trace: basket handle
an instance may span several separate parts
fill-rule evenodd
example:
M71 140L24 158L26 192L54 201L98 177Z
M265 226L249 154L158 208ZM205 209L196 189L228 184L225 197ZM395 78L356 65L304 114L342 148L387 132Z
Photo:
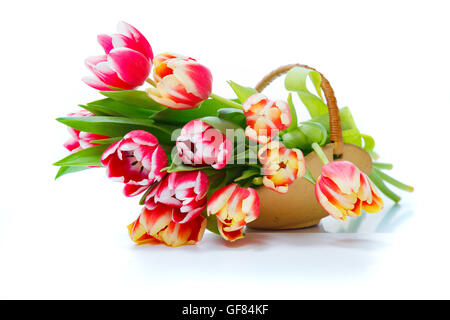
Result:
M322 79L321 83L321 87L324 93L327 103L329 114L330 137L330 141L334 144L333 153L335 158L338 158L342 156L343 141L341 124L339 112L336 99L332 88L328 80L319 72ZM279 67L268 74L257 84L255 88L258 92L262 92L271 82L280 76L286 73L290 70L295 67L301 67L312 70L317 71L313 68L306 65L298 64L290 64Z

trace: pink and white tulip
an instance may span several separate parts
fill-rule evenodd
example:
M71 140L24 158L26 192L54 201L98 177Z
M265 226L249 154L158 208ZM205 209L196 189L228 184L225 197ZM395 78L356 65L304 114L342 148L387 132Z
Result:
M210 96L212 88L212 76L210 70L199 63L194 59L175 54L164 53L155 57L153 61L154 67L154 78L156 82L156 88L150 88L146 90L150 97L157 102L172 109L191 109L199 106L199 104Z
M101 162L107 169L107 173L108 177L115 181L125 183L124 192L125 196L136 196L145 190L153 183L161 180L165 174L165 172L160 171L168 165L168 159L166 154L158 142L157 138L145 131L141 130L134 130L125 135L123 139L111 145L103 154L101 158Z
M258 158L262 165L264 175L263 180L263 184L267 187L280 193L286 193L288 190L288 186L297 179L303 177L306 171L306 164L302 152L298 149L288 149L280 141L271 141L258 151Z
M94 140L99 140L108 138L110 137L86 132L75 129L68 127L69 132L71 136L69 140L64 143L64 147L71 152L75 152L97 145L99 145L91 142ZM68 114L68 117L88 117L95 116L94 114L86 110L81 110L76 112Z
M208 202L207 209L208 215L216 215L218 224L218 229L221 235L225 240L234 241L244 237L244 228L246 224L256 219L259 215L259 197L255 190L251 188L245 188L241 187L236 184L231 184L216 191L210 198Z
M99 56L88 57L85 62L87 67L91 70L93 76L83 78L83 81L90 86L99 90L110 91L116 88L130 90L142 85L150 73L152 65L153 54L152 49L146 38L134 27L124 22L119 22L118 27L118 34L108 35L102 34L98 36L98 42L103 48L106 54Z
M196 166L197 165L210 165L216 169L221 169L225 167L232 153L233 149L231 141L221 132L210 125L198 119L189 122L182 128L180 136L176 139L176 144L179 156L184 164Z
M383 201L378 191L373 183L367 175L359 170L353 163L346 161L334 161L326 164L322 167L321 174L316 181L315 190L316 199L328 214L337 219L345 221L347 216L355 217L360 215L362 210L372 213L380 211L383 207Z
M145 200L145 205L147 209L152 210L162 204L166 205L174 209L172 213L172 221L182 224L189 222L199 216L205 208L207 199L206 196L209 186L209 181L207 175L202 171L181 171L168 174L165 178L150 191Z
M135 222L131 223L128 227L130 238L135 242L139 244L143 244L147 243L152 244L163 243L169 246L176 247L183 245L195 244L202 239L206 226L206 219L200 215L186 223L180 224L172 221L172 212L174 208L160 204L151 210L144 208L141 214Z
M287 129L290 125L292 120L289 106L286 102L281 100L273 101L269 100L266 96L260 93L256 93L248 98L243 104L243 110L246 117L247 125L245 133L248 138L254 141L262 143L267 143L275 135L280 131Z

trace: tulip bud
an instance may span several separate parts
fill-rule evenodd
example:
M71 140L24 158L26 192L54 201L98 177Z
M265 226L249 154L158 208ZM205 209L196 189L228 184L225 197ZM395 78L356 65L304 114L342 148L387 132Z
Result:
M247 223L249 223L257 218L259 214L259 197L255 190L251 188L247 188L240 187L236 184L231 184L216 191L210 198L208 202L207 211L208 215L216 215L217 218L218 228L221 235L225 240L234 241L244 237L243 229Z
M105 55L91 57L86 60L86 65L92 72L94 76L82 78L84 82L95 89L107 91L114 90L114 88L129 90L133 89L143 84L147 78L151 70L151 61L153 58L152 48L144 36L134 27L124 22L118 23L118 34L108 35L103 34L98 36L98 41L105 51Z
M202 239L206 226L206 219L200 215L190 221L190 222L182 224L176 223L172 221L172 212L174 209L168 206L160 204L151 210L144 208L137 220L128 226L130 238L135 242L139 244L150 243L150 244L163 243L169 246L176 247L183 245L194 244Z
M250 139L262 143L267 143L275 135L280 131L287 129L291 123L291 115L289 105L285 102L280 100L274 101L269 100L267 97L260 93L256 93L248 98L243 105L243 110L246 117L247 125L245 132L246 136Z
M232 153L232 143L224 134L210 125L198 119L189 122L182 128L180 136L177 138L176 143L178 153L183 163L189 165L210 165L216 169L221 169L225 167Z
M191 109L199 106L202 101L206 100L210 96L212 88L212 76L210 70L193 59L175 54L164 53L155 57L153 61L155 69L154 74L154 78L156 82L156 88L148 88L147 92L150 98L163 105L173 109Z
M306 164L302 152L298 149L287 149L283 144L278 141L271 141L258 151L258 158L262 165L264 173L263 184L267 187L280 193L286 193L290 184L298 178L300 178L306 173Z
M107 174L109 178L119 182L125 183L124 192L126 196L134 196L139 194L146 190L153 183L161 180L166 173L160 170L168 165L168 159L166 154L159 144L157 138L145 131L141 130L134 130L125 135L124 138L111 145L103 154L101 158L101 162L107 169Z
M353 163L346 161L334 161L326 164L322 167L322 173L318 178L315 187L315 191L316 199L324 209L332 216L337 219L346 221L346 216L354 217L361 215L361 209L371 213L379 212L383 207L383 202L379 193L375 186L368 176L359 170Z

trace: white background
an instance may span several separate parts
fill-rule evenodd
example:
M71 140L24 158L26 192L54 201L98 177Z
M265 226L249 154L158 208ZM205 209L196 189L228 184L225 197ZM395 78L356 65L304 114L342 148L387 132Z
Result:
M0 5L1 40L0 61L1 112L0 203L0 298L249 298L450 298L449 259L448 153L449 81L449 8L446 1L144 1L7 1ZM99 94L79 80L89 73L82 63L87 56L102 54L95 36L100 33L114 33L118 20L128 21L146 35L156 53L171 51L194 57L211 69L214 77L214 92L231 98L232 94L225 81L231 79L244 85L254 86L261 77L279 65L298 62L308 64L323 72L332 83L340 106L350 106L360 131L373 135L382 161L395 163L394 176L415 186L413 195L405 195L400 206L389 211L394 203L385 198L386 209L380 215L367 217L361 222L339 225L327 218L317 228L279 233L248 233L248 239L229 245L209 233L199 245L174 249L163 246L136 246L129 240L125 227L139 215L138 199L123 197L120 184L107 180L103 170L91 170L53 180L57 169L50 165L67 154L62 144L68 137L67 130L53 119L75 110L77 105L100 98ZM266 92L272 98L286 98L281 79ZM306 117L303 107L296 101L302 117Z

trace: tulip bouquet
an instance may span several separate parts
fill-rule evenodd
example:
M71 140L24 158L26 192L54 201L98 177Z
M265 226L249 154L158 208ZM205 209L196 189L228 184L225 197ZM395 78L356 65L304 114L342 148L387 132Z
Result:
M121 21L116 35L98 35L98 42L103 48L104 54L86 59L86 65L93 75L82 79L86 84L100 91L104 98L79 106L83 109L56 120L68 126L71 137L64 145L71 154L55 163L59 168L56 178L70 173L93 168L105 167L107 176L112 180L123 184L124 195L128 197L140 196L141 214L128 227L131 239L137 243L163 243L169 246L192 244L200 241L206 228L231 242L244 237L245 226L259 217L260 207L258 188L267 188L279 193L286 193L289 187L296 179L303 178L315 185L316 198L325 211L337 219L345 220L347 216L359 216L362 210L375 213L384 206L379 190L396 202L400 198L386 186L385 181L408 192L413 189L380 171L391 168L390 164L374 162L369 177L349 161L328 161L321 147L330 142L329 114L320 89L322 77L318 72L301 66L293 68L287 73L285 84L288 91L297 93L311 115L311 120L299 123L291 92L286 100L271 100L257 90L228 81L237 98L227 99L212 93L212 75L209 69L193 58L173 53L154 54L149 42L137 29ZM358 131L348 108L339 110L344 142L361 146L376 160L373 138ZM315 151L324 164L321 175L315 180L308 169L303 156ZM317 95L309 92L306 85L307 78L313 82ZM145 84L149 87L142 90L136 89ZM153 68L153 78L149 77Z

